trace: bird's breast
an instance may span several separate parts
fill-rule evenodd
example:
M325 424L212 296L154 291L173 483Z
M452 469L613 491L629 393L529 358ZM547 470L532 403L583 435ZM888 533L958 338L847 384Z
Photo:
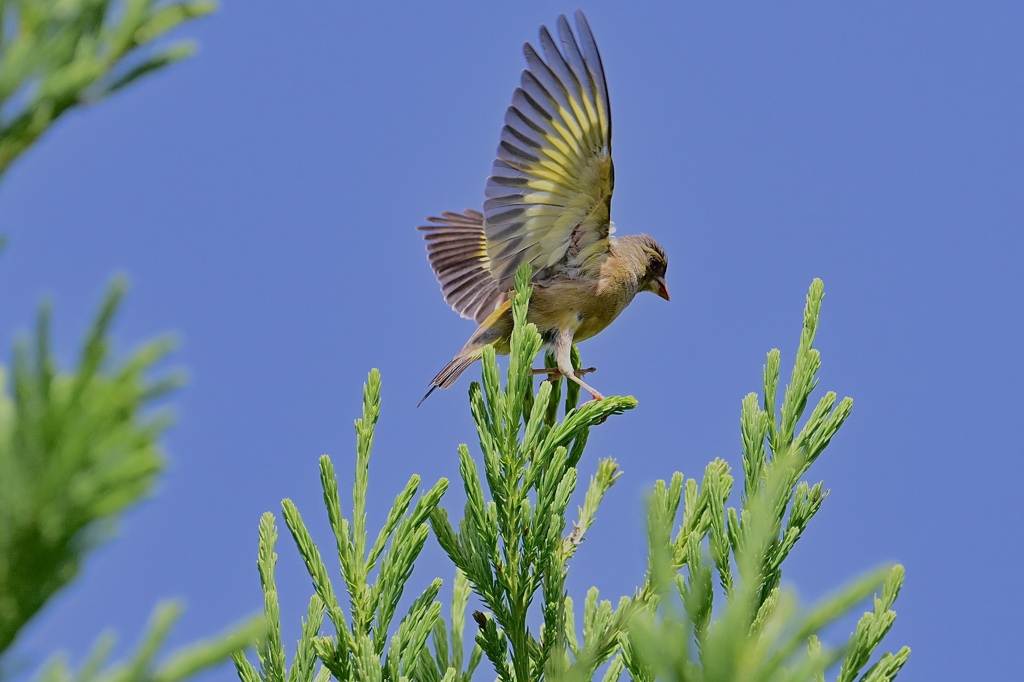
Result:
M581 341L593 337L607 327L629 304L636 292L630 287L600 287L597 281L566 280L543 286L535 286L530 305L528 319L535 324L546 340L555 330L572 331L574 340Z

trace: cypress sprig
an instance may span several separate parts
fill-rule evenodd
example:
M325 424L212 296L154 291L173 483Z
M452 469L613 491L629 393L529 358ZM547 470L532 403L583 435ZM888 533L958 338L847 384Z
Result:
M335 542L338 563L349 603L346 615L321 554L293 502L285 498L282 503L283 518L311 577L313 592L294 661L285 679L277 601L273 579L275 528L273 515L267 512L261 521L259 569L263 586L268 635L259 652L263 682L314 682L333 676L339 679L384 680L391 682L410 679L426 654L426 643L439 617L441 606L436 600L442 580L434 580L412 603L392 633L392 625L415 562L429 533L426 520L435 510L449 483L443 478L416 499L421 479L414 474L396 497L384 523L370 545L366 519L369 469L375 430L380 411L380 374L372 369L364 388L362 416L355 422L356 457L351 519L343 515L338 479L329 456L323 455L319 461L323 498ZM236 667L243 682L255 679L255 669L240 655L235 655ZM319 635L324 614L334 626L335 636ZM321 660L322 668L315 672L315 659Z
M257 563L264 595L264 635L256 647L260 666L259 674L238 649L233 653L232 658L240 678L244 682L313 682L316 659L314 641L320 629L325 610L324 602L315 593L310 600L306 617L302 622L302 633L291 667L286 670L285 651L281 638L281 619L274 574L277 560L275 549L278 534L274 515L267 511L261 518L259 532L259 551Z
M608 491L621 475L616 461L611 458L599 459L597 471L591 478L585 497L583 506L578 508L578 519L573 525L572 531L565 539L563 545L563 554L566 559L570 558L582 542L584 536L596 519L597 509Z
M440 508L430 519L439 542L491 612L479 615L477 642L503 680L521 682L559 674L569 667L567 629L574 620L566 615L565 579L567 563L595 518L597 506L617 477L617 467L611 459L599 465L576 523L567 531L566 510L577 483L577 466L590 428L637 405L632 397L613 397L576 407L577 391L567 390L566 415L559 423L556 407L561 395L559 381L544 381L535 393L532 366L542 347L541 336L526 317L531 293L529 265L516 272L516 290L510 294L514 321L508 370L504 391L493 348L485 348L482 359L482 383L470 387L470 404L483 457L483 479L465 445L458 449L467 501L458 533ZM527 620L537 595L542 626L534 633Z
M257 650L261 668L266 682L286 682L285 653L280 631L280 610L274 574L278 555L274 551L278 535L273 515L268 512L261 517L259 531L259 543L258 566L264 597L264 612L267 623L266 635Z
M880 596L875 597L873 611L864 613L850 639L838 682L854 682L861 671L894 623L896 615L891 609L902 586L904 575L903 566L895 566L890 571ZM909 648L904 647L895 654L887 653L861 679L892 680L909 657Z
M463 573L456 568L450 613L450 629L443 616L439 616L435 621L432 634L433 656L426 648L422 649L419 663L414 679L423 682L471 682L472 677L482 658L483 652L479 644L475 644L467 662L464 658L464 638L466 610L471 592L470 586Z
M288 682L301 682L314 679L314 671L317 660L315 642L321 627L325 611L323 603L315 593L310 599L306 617L302 622L301 637L298 643L296 653L288 677ZM326 671L322 668L321 675Z
M871 571L808 610L799 610L793 597L781 588L782 564L828 495L822 483L799 481L849 416L853 402L828 391L818 402L797 431L816 385L821 358L814 346L824 286L816 279L809 290L794 369L777 416L776 409L780 362L778 349L769 352L763 373L763 396L749 395L743 400L740 419L744 485L739 508L727 507L732 479L723 461L711 463L700 486L688 479L683 496L683 523L668 552L664 549L675 511L676 491L684 487L678 473L671 485L657 484L649 502L650 567L647 587L656 599L642 589L630 604L635 611L620 658L635 680L662 678L704 680L823 680L826 671L843 661L839 682L854 682L896 617L891 610L904 574L900 566ZM846 647L824 647L817 634L877 591L874 610L864 615ZM905 647L895 654L884 654L860 679L892 680L910 653ZM712 566L717 573L725 607L713 610ZM668 581L672 575L683 607L679 612L665 596Z

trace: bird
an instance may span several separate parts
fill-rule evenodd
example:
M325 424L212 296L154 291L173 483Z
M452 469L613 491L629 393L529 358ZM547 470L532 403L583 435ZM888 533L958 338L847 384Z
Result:
M419 227L425 239L428 259L446 301L456 312L479 325L456 356L434 377L420 404L437 388L448 388L492 345L498 354L509 354L513 321L509 292L513 289L516 270L523 262L531 265L533 291L526 319L536 325L546 349L554 355L557 368L533 371L574 381L596 401L605 397L581 378L589 370L574 370L571 360L572 344L591 338L611 324L639 292L649 291L669 301L666 279L667 255L655 239L645 234L616 237L610 211L614 177L611 149L611 113L604 69L594 36L583 12L575 12L575 33L564 14L557 19L557 41L545 25L540 28L539 50L527 42L523 49L527 65L507 110L495 160L486 183L482 211L444 212Z

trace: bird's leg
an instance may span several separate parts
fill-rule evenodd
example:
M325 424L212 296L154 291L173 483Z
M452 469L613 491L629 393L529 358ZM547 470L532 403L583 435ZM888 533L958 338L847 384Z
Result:
M577 384L591 395L593 400L604 400L603 395L580 379L573 367L571 362L572 332L561 330L557 333L555 347L555 355L558 371L569 380ZM593 371L592 367L587 371Z

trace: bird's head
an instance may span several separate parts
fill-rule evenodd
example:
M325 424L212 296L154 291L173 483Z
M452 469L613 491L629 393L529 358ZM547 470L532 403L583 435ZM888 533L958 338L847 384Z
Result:
M660 244L648 235L642 234L634 237L637 248L634 257L639 260L640 284L640 291L649 291L666 300L670 300L669 293L665 278L668 263L666 254Z

